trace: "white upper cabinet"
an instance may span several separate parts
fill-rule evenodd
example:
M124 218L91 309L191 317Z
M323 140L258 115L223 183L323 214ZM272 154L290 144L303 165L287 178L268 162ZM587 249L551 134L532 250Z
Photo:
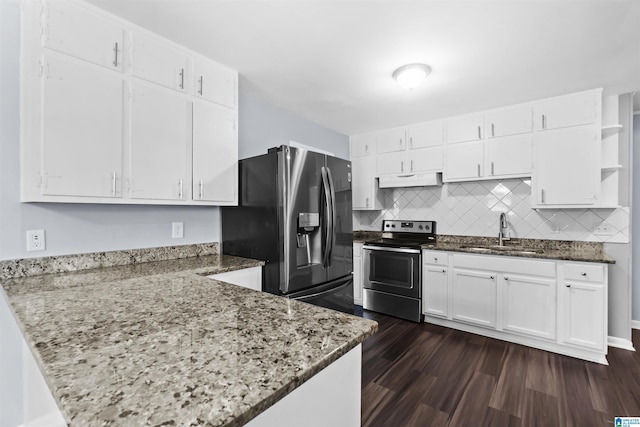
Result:
M455 143L475 141L483 140L484 114L473 114L464 116L454 117L446 120L446 141L448 144Z
M532 108L530 104L525 104L489 111L485 114L486 132L488 138L495 138L532 132Z
M193 92L194 96L231 108L236 108L237 104L237 73L220 65L207 61L196 58L193 61L193 75L194 79L193 84Z
M383 195L375 178L375 164L376 158L369 156L363 157L356 157L352 159L352 171L353 175L352 182L352 206L354 210L380 210L383 206Z
M70 62L54 57L45 57L45 72L42 78L43 98L42 120L40 124L42 131L42 195L74 195L84 197L121 197L122 171L123 131L122 102L123 98L123 81L100 68L88 66L82 63Z
M469 142L458 144L447 144L446 151L443 179L448 182L461 181L468 181L480 179L484 177L484 142Z
M532 207L566 206L585 206L597 204L600 187L600 167L599 162L600 146L598 137L600 130L592 126L577 126L546 132L539 132L534 137L532 185Z
M149 85L138 84L133 86L131 99L130 144L130 197L141 199L170 200L187 200L186 191L190 188L187 178L187 147L188 133L187 120L190 104L178 94Z
M406 133L404 128L396 128L378 132L375 134L376 142L376 153L379 154L401 151L405 150L406 146Z
M373 156L375 155L375 134L361 134L359 135L354 135L350 137L351 159L360 157Z
M132 41L131 45L132 53L132 75L161 85L165 87L185 92L188 79L187 72L189 57L185 51L178 49L167 43L156 39L149 36L133 32L131 37Z
M431 121L410 126L407 128L408 146L409 149L414 149L438 146L442 146L444 138L444 128L443 121Z
M193 106L193 187L192 191L194 200L219 202L220 205L237 205L237 167L238 155L237 144L233 144L237 139L236 115L233 111L210 104L195 102Z
M77 58L114 70L122 71L124 28L117 24L88 10L83 6L69 2L55 1L49 1L45 3L43 24L44 46Z
M521 176L530 176L532 167L532 136L529 132L528 134L522 134L495 138L485 141L485 166L486 176L493 179Z
M583 92L549 99L537 102L533 104L534 118L534 130L538 131L555 129L596 123L599 119L601 115L601 104L602 90Z

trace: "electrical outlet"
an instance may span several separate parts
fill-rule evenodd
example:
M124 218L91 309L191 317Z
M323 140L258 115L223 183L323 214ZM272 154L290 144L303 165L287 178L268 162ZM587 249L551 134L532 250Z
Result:
M172 238L183 238L184 236L184 226L183 222L173 222L172 225Z
M44 251L46 248L45 243L45 234L44 230L27 230L26 235L27 233L27 251Z
M614 233L610 224L605 222L601 223L596 225L594 229L593 234L597 235L606 236L610 236Z

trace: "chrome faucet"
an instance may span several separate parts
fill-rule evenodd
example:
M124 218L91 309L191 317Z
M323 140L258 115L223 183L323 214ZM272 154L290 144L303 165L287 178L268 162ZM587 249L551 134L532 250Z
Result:
M508 226L506 216L504 212L500 214L499 225L499 235L498 233L499 246L504 246L504 241L509 240L511 239L508 235Z

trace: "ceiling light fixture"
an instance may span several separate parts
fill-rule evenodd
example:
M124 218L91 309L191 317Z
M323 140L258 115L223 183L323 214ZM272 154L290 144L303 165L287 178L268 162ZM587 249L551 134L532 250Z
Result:
M432 71L428 65L416 63L417 64L411 64L405 65L395 70L392 75L399 85L407 89L411 89L419 85Z

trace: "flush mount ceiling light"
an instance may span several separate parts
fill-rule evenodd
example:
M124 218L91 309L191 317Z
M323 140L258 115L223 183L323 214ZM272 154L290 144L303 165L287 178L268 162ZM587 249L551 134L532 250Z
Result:
M405 65L395 70L392 75L399 85L407 89L411 89L417 86L431 73L431 69L428 65L416 63L417 64L411 64Z

